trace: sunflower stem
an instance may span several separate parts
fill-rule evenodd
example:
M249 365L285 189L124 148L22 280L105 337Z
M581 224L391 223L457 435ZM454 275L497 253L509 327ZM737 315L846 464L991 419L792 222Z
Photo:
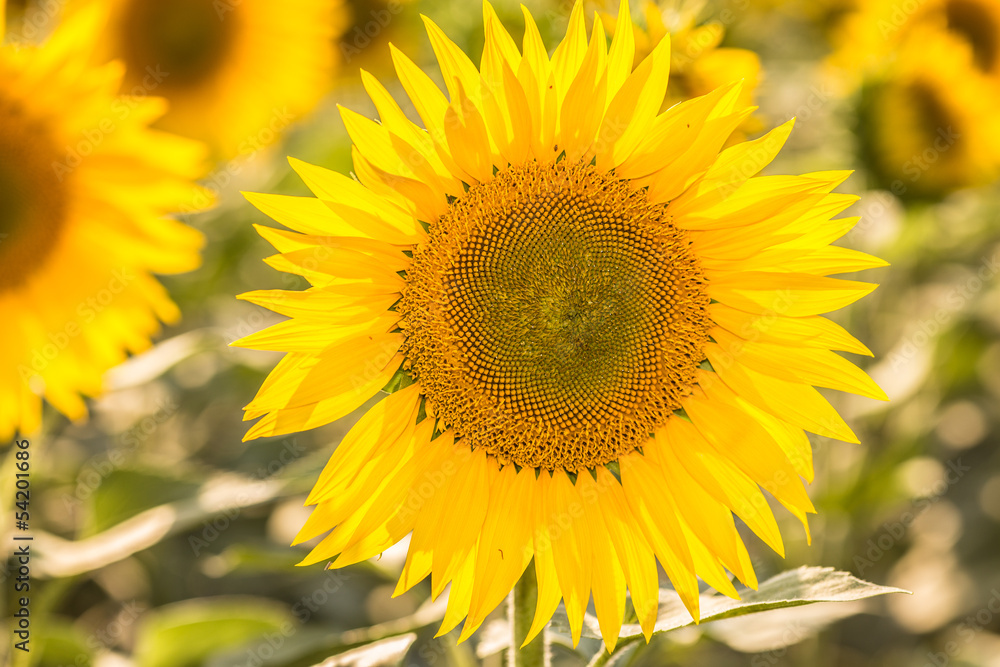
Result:
M508 613L512 634L507 663L508 667L549 667L548 637L545 628L527 646L521 646L531 627L537 600L537 582L534 566L530 564L508 597Z

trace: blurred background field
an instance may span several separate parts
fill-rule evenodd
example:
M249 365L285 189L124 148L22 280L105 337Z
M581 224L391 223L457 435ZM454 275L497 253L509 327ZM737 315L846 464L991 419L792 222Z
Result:
M870 297L833 315L871 348L875 358L859 360L893 399L887 404L829 394L863 442L855 445L813 437L816 478L809 491L817 507L811 547L793 517L777 508L788 552L783 561L747 530L748 547L761 580L799 564L832 566L876 583L910 589L915 595L771 612L658 636L632 665L1000 667L1000 198L995 173L1000 71L1000 4L992 0L735 0L701 3L662 1L652 8L632 7L638 24L656 15L675 36L675 59L697 63L717 48L756 52L761 68L740 58L760 109L743 131L750 137L796 116L792 138L767 173L855 169L840 191L863 195L849 213L863 219L840 243L887 259L893 266L864 274L882 286ZM242 140L217 149L216 169L203 181L219 200L211 211L181 217L208 237L199 270L162 279L184 314L181 323L164 331L153 348L107 373L105 395L91 402L89 421L74 423L47 409L42 432L32 437L34 558L32 564L33 648L28 656L4 646L6 664L80 667L309 666L339 653L337 664L467 665L499 663L497 632L488 624L469 641L456 646L457 632L433 638L444 608L430 601L428 583L390 599L405 552L405 541L375 560L339 571L294 567L310 546L288 547L308 513L302 502L333 448L358 415L304 434L244 443L241 413L278 357L227 345L281 318L233 296L254 289L301 289L300 279L273 271L261 261L272 252L251 226L275 224L240 197L239 190L308 194L285 160L287 155L349 173L351 148L336 105L376 116L360 84L359 66L376 74L401 102L406 99L392 73L387 42L400 46L440 81L419 16L429 14L464 49L478 57L483 40L480 5L433 0L389 1L338 0L329 43L331 67L311 111L299 111L275 89L260 90L265 112ZM60 2L8 2L8 31L36 41L61 19ZM570 7L564 2L526 1L550 46L562 33ZM7 448L0 476L3 533L11 535L13 459ZM676 96L715 74L705 63L676 73ZM518 4L500 0L494 6L516 40L524 28ZM584 665L584 659L556 645L556 665ZM618 6L587 1L588 10L615 14ZM2 576L10 605L11 560ZM355 650L374 640L377 650Z

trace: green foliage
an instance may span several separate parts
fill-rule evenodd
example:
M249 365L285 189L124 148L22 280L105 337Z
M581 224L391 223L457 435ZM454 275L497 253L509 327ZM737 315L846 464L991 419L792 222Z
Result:
M747 589L740 593L740 600L735 600L719 595L703 595L700 600L701 615L698 624L694 621L673 589L661 589L658 612L654 633L665 633L689 626L762 612L825 602L849 602L892 593L910 593L901 589L876 585L856 578L852 574L827 567L802 567L784 572L761 583L756 591ZM583 636L600 639L601 635L597 618L587 613L585 617ZM564 610L560 609L552 620L552 628L558 632L569 635L569 626ZM621 639L639 639L644 635L638 624L624 624L619 634ZM832 619L839 618L838 612L832 607L828 607Z
M147 470L117 469L111 472L106 476L90 498L90 511L88 515L88 521L83 530L83 535L93 535L143 511L160 505L189 497L201 486L197 481L172 475L161 471Z
M267 599L236 596L185 601L161 608L146 615L138 632L135 654L137 667L197 667L204 664L210 656L220 653L236 651L250 644L265 644L269 646L268 639L274 636L282 640L293 633L295 628L291 614L281 605Z

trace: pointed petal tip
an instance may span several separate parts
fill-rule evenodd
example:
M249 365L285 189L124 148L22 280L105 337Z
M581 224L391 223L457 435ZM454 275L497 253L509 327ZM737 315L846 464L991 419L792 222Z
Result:
M463 643L471 637L481 625L481 621L477 623L470 623L469 617L467 617L461 633L456 642L458 644Z
M444 635L449 633L453 628L448 628L443 621L442 624L438 629L433 638L438 638ZM456 642L459 643L461 642Z

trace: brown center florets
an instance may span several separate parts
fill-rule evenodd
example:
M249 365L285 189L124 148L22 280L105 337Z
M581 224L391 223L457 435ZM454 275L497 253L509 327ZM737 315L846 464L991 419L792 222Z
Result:
M672 225L663 205L648 202L643 192L588 165L559 163L510 167L487 183L472 186L430 230L428 243L415 251L400 306L407 364L437 416L473 447L481 447L502 462L549 469L581 470L608 463L636 448L680 406L679 400L690 391L709 334L705 280L684 232Z
M64 179L68 176L58 170L61 156L51 129L44 121L34 117L18 99L7 96L0 90L0 291L21 286L37 268L42 266L56 245L68 214L68 192Z

